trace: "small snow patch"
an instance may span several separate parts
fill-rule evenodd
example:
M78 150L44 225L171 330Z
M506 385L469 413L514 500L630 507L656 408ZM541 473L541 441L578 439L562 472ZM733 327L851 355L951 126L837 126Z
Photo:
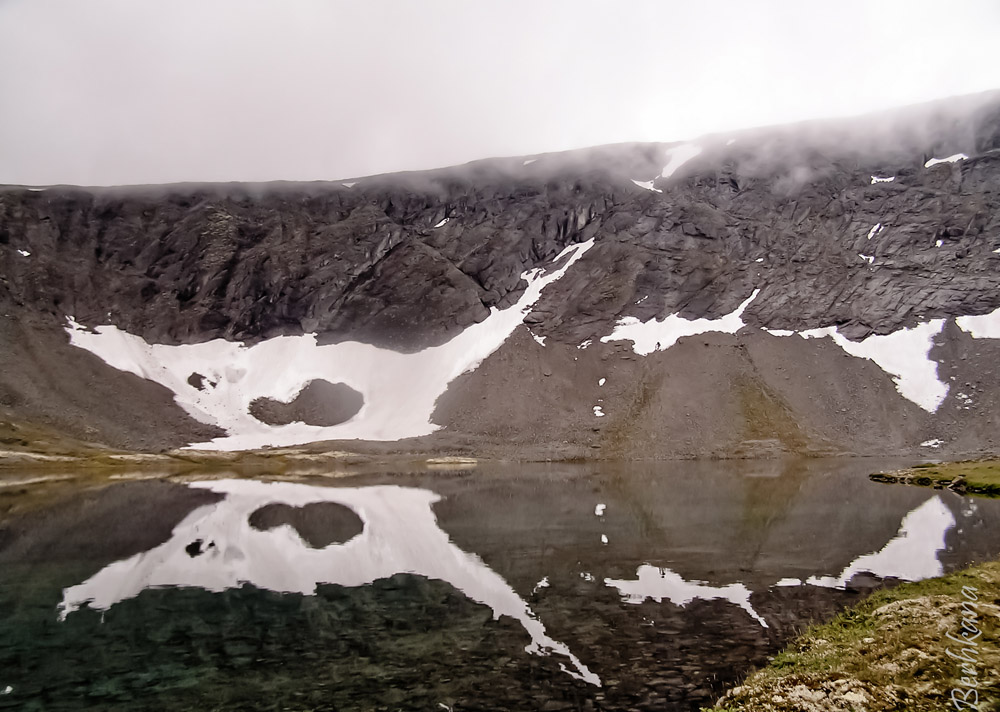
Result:
M938 239L935 244L937 248L938 248L942 247L943 243L943 240Z
M864 260L868 262L870 265L873 264L874 260L874 256L868 255L863 254L859 253L859 257Z
M537 159L527 159L525 160L524 160L522 165L526 166L531 164L537 161Z
M30 252L25 250L17 249L17 251L20 255L25 257L30 256Z
M594 514L597 516L601 516L605 513L606 507L605 503L600 503L595 506Z
M439 228L443 226L449 222L451 218L447 217L446 217L440 221L436 224L435 223L434 228Z
M588 339L580 343L577 348L580 349L587 349L592 343L592 339Z
M772 329L764 328L765 331L771 335L781 337L793 336L795 332L791 330L777 329Z
M350 182L342 182L341 185L347 188L351 188L358 183L356 181L352 181Z
M884 183L892 182L895 180L895 176L887 177L882 177L871 175L871 184Z
M608 537L604 534L602 534L601 537L602 544L603 544L607 545L609 542Z
M655 188L653 180L647 181L640 181L633 179L631 179L633 183L639 187L643 188L650 191L658 193L662 193L662 190Z
M730 138L732 139L727 140L726 145L728 146L733 144L737 140L734 138Z
M869 232L867 236L869 240L881 232L882 228L882 223L878 223L872 227Z
M932 439L922 442L920 446L925 447L937 448L944 443L939 439Z
M539 581L536 584L531 593L536 593L539 589L548 588L550 585L547 575Z
M777 587L788 587L799 586L803 585L802 579L794 578L783 578L774 585Z
M529 329L529 332L535 342L544 347L545 343L544 343L547 337L543 336L539 336L535 334Z
M601 341L605 343L616 340L629 340L633 342L633 351L640 355L647 355L655 351L665 350L675 344L680 338L710 332L717 332L734 334L743 327L742 314L759 293L760 289L755 289L750 296L733 312L717 319L708 319L704 318L689 320L672 313L662 321L654 319L642 323L635 317L622 317L610 335L601 337Z
M763 257L755 259L755 262L760 263L764 261L764 259Z
M580 575L581 578L586 581L591 582L595 581L595 577L591 573L587 572L581 572Z
M954 163L960 160L965 160L969 157L963 153L959 153L942 159L933 158L927 161L924 165L925 169L941 163Z
M597 417L604 417L605 414L604 414L601 406L594 406L593 409L594 415Z
M605 384L606 380L606 379L602 377L603 378L599 379L598 384L599 386L603 386Z

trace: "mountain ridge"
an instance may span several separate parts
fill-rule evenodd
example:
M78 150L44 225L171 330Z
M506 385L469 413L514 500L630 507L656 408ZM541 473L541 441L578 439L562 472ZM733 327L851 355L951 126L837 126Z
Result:
M318 346L358 343L406 355L441 346L519 302L530 285L524 277L575 245L594 241L571 270L543 290L517 327L479 367L452 381L429 422L514 452L566 444L575 455L626 457L646 451L657 457L788 453L878 452L879 430L895 452L924 452L920 443L939 438L956 453L991 450L997 414L992 366L974 374L962 360L989 364L995 339L978 338L955 319L987 316L1000 307L1000 194L1000 96L994 93L895 114L714 137L681 144L623 145L521 159L490 159L456 168L315 184L0 191L0 302L8 333L0 379L0 416L56 425L77 432L87 411L101 409L83 388L27 368L29 344L44 341L53 372L84 355L65 343L67 316L86 326L110 325L153 344L194 345L220 338L253 346L274 338L315 334ZM933 412L900 397L899 374L855 355L848 369L835 364L846 352L939 320L926 346L946 394ZM198 425L162 404L172 396L145 383L140 390L170 426L141 436L138 426L101 425L93 435L113 446L187 445L219 429L210 417ZM610 336L627 322L646 330L731 315L753 292L736 335L689 336L645 355ZM580 360L622 364L613 381L625 384L615 405L604 390L582 396ZM722 354L700 392L684 386L704 379L704 355L688 343L698 338ZM549 371L580 371L543 400L549 408L536 416L523 411L554 383ZM119 376L92 363L96 381L111 394ZM789 356L814 363L784 386ZM830 418L809 411L816 402L836 403L845 416ZM656 403L670 395L689 416L675 417ZM983 381L973 409L960 398L976 379ZM56 411L69 400L80 413L60 419ZM670 153L686 147L686 160L670 162ZM816 368L839 374L849 385L836 383ZM870 400L855 393L870 388L882 394ZM539 370L518 386L517 374Z

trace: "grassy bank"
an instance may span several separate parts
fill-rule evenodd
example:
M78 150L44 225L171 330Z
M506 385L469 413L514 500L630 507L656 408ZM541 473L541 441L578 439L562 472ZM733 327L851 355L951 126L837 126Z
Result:
M757 712L868 711L921 712L933 710L977 709L981 712L1000 709L1000 643L997 639L1000 610L1000 562L989 562L950 575L880 591L827 624L810 629L774 659L767 668L752 673L743 684L729 692L710 712ZM959 654L966 648L967 663L955 659L948 653ZM964 633L975 645L960 642ZM958 703L952 701L953 690L957 690Z
M870 476L872 480L880 482L909 484L951 489L959 493L993 497L1000 497L1000 460L988 460L966 461L936 464L923 464L902 470L885 473L875 473Z

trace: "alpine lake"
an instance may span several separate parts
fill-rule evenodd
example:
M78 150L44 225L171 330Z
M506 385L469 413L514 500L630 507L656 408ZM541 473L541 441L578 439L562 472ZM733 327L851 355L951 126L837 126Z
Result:
M173 474L0 473L0 710L657 710L694 710L710 705L754 666L762 666L809 624L827 620L877 587L936 575L1000 555L1000 501L959 496L954 492L874 483L867 474L908 464L868 459L561 464L494 463L249 477L217 472Z

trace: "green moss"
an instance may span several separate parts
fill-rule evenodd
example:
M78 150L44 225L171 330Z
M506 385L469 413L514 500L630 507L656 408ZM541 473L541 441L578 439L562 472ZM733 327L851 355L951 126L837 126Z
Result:
M947 638L947 634L957 635L961 627L966 591L978 598L972 606L978 616L975 623L983 631L974 666L980 694L980 711L1000 709L1000 647L995 643L999 629L996 600L1000 594L1000 562L990 562L949 575L878 592L826 624L809 629L765 668L750 675L744 683L729 693L712 712L731 710L782 712L786 710L857 709L918 712L943 709L949 704L951 690L958 686L962 672L946 650L958 647Z
M967 461L947 463L924 463L902 470L886 473L875 473L870 476L873 480L881 482L911 484L921 486L948 487L962 493L991 497L1000 497L1000 460L992 459L988 460Z

